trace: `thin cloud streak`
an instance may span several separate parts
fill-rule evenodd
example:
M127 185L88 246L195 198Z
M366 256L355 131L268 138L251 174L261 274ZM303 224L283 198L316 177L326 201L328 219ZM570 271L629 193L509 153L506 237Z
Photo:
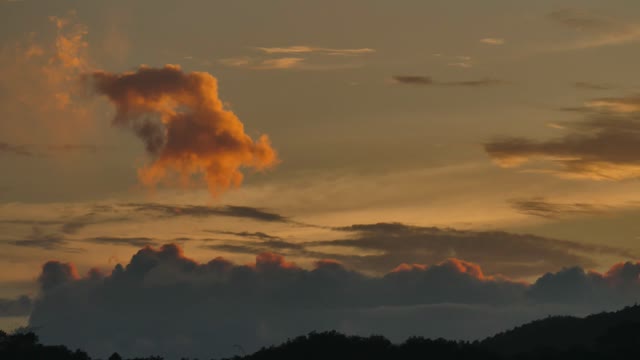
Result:
M369 48L344 49L330 48L317 47L307 46L289 46L287 47L257 47L255 48L267 54L291 54L314 53L320 53L330 55L349 55L353 56L373 53L377 50Z

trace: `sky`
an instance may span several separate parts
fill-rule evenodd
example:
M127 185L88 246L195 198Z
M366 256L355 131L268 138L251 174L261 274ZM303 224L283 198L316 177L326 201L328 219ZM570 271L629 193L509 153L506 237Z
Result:
M202 332L220 333L219 354L232 354L238 337L246 336L248 349L318 328L335 328L354 333L378 332L397 338L421 334L473 340L549 313L583 314L635 303L640 293L639 269L640 203L640 94L633 74L640 55L640 2L619 0L541 1L329 0L319 1L117 0L0 0L0 329L27 325L42 329L44 340L76 344L101 355L115 349L142 356L162 342L165 355L196 348L205 357ZM216 323L167 339L154 331L155 320L189 327L201 317ZM129 320L141 324L121 339L113 336L114 328ZM114 325L86 332L88 320ZM170 308L188 308L180 319L166 315ZM145 306L157 296L162 297L156 308ZM308 316L303 327L295 319Z

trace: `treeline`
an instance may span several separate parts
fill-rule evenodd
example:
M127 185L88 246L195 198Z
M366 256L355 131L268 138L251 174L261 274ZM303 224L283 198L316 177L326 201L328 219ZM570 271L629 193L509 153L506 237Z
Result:
M398 345L381 336L349 336L336 332L315 332L289 340L279 345L263 348L252 354L233 357L225 360L348 360L357 359L380 360L454 359L467 360L532 360L536 359L553 360L640 359L640 306L633 306L614 313L603 313L584 318L564 317L551 317L524 325L481 341L467 342L413 337ZM36 335L29 332L20 332L9 334L0 331L0 360L93 360L82 350L73 351L64 346L50 346L40 344ZM115 352L107 360L126 360ZM160 356L127 360L163 360Z

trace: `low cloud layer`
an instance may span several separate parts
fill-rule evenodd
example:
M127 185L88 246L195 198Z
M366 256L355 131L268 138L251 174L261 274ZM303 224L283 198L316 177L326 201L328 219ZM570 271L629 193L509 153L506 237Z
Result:
M497 164L504 167L518 167L535 160L539 160L550 163L555 166L532 170L550 173L564 177L600 180L620 180L640 177L640 171L640 101L637 97L620 97L616 98L601 98L590 100L581 107L566 109L584 115L583 121L560 124L568 132L562 137L542 141L519 137L503 138L489 142L484 145L486 151Z
M217 80L209 74L200 72L186 73L177 65L167 65L161 68L140 67L137 71L118 74L101 71L92 73L91 80L96 92L106 96L117 109L113 124L131 131L142 140L153 162L138 171L142 184L153 186L164 180L171 180L171 174L177 174L179 183L189 184L194 176L201 175L213 195L240 184L244 178L240 168L247 167L262 170L274 165L278 160L267 136L263 135L255 142L244 132L244 126L233 112L226 110L218 96Z
M529 320L552 313L582 313L613 308L634 302L640 294L640 263L620 263L603 274L572 268L547 274L531 284L486 275L478 265L454 258L433 265L403 264L382 276L373 277L349 270L334 260L319 260L313 269L303 269L274 253L264 253L257 256L254 264L236 265L222 258L216 258L207 263L198 263L186 257L177 245L166 245L159 249L143 248L125 266L117 265L109 275L93 270L83 277L79 276L73 265L54 261L44 265L39 279L41 290L30 319L30 325L36 328L44 341L81 347L98 356L107 356L114 351L129 356L157 353L168 356L198 356L202 358L226 356L236 352L235 344L240 344L249 351L312 330L335 329L349 333L364 334L379 333L398 340L411 335L438 336L470 339L482 337Z

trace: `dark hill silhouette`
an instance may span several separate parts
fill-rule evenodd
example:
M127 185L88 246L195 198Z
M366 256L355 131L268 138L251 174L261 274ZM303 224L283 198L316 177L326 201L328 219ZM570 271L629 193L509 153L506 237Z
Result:
M420 359L527 360L531 359L558 360L576 359L585 360L640 358L640 306L632 306L616 312L595 314L584 318L557 316L535 321L498 334L479 342L460 342L441 339L428 339L413 337L400 344L394 344L383 336L348 336L334 331L308 334L291 339L280 345L264 348L252 354L234 357L228 360L297 360L356 359L383 360L400 359L415 360ZM52 346L40 344L36 335L29 332L19 332L10 334L0 331L0 360L28 360L35 359L58 360L92 360L87 354L80 350L71 351L65 346ZM128 360L162 360L161 356ZM108 359L119 360L126 359L115 353Z
M640 345L639 339L640 333L640 306L636 305L615 312L594 314L583 318L564 316L557 316L539 320L517 327L509 331L503 332L484 340L481 344L495 352L505 355L513 355L518 353L527 352L542 348L552 348L565 351L574 348L596 349L608 346L613 347L622 347L627 343Z

